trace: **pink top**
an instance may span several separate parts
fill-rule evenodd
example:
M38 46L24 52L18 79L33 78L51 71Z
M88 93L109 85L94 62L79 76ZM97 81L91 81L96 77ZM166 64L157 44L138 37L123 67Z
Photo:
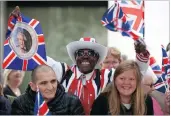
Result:
M164 114L159 104L156 100L156 98L155 100L152 96L153 104L154 115L163 115Z

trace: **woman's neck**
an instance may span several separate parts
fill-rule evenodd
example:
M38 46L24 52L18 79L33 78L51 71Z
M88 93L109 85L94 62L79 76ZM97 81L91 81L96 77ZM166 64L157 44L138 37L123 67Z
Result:
M121 96L120 94L121 100L121 102L125 104L130 104L131 102L131 96Z
M14 86L8 85L13 92L16 96L20 96L21 94L20 89L18 87Z
M13 90L17 90L19 88L16 86L8 84L9 87Z

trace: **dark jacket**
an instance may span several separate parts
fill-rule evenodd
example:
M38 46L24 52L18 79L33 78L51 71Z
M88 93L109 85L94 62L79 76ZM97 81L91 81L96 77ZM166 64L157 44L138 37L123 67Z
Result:
M11 109L11 104L9 100L3 96L0 96L0 115L10 115Z
M51 115L80 115L84 114L84 111L80 101L79 98L73 95L66 93L65 92L64 87L62 85L58 84L57 92L56 93L56 97L49 102L47 104L49 108ZM34 105L36 96L36 92L32 91L29 85L25 93L15 99L12 105L12 110L11 114L20 115L33 115L34 113Z
M3 90L4 95L8 95L12 96L17 97L15 94L7 84L6 86Z
M101 93L103 94L99 95L99 97L94 101L91 112L90 114L93 115L109 115L111 114L109 110L108 97L106 97L110 94L105 93ZM144 115L151 115L155 114L153 112L153 105L152 98L149 96L147 96L146 99L146 107L147 113ZM132 106L130 107L132 108L128 109L124 106L122 104L120 107L120 115L133 115L133 111Z

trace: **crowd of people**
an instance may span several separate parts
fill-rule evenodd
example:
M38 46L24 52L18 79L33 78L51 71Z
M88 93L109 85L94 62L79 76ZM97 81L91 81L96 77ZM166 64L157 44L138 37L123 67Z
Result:
M150 54L146 48L146 43L137 40L135 43L136 61L130 60L124 55L116 48L112 47L107 47L97 43L95 39L90 37L83 37L78 41L74 41L68 44L66 47L68 54L74 65L70 66L63 62L59 62L55 60L49 56L47 56L47 65L40 65L35 68L32 72L31 79L25 92L21 94L19 87L25 74L21 71L11 70L5 70L4 73L5 82L4 86L0 85L0 114L23 115L34 115L34 106L36 98L36 92L38 88L44 99L48 106L49 110L52 115L124 115L170 115L170 91L168 90L163 96L163 102L164 106L161 105L158 100L154 98L151 94L154 89L152 77L146 73L149 69L149 65L148 63ZM95 67L99 65L102 68L98 69ZM19 16L16 13L15 16Z

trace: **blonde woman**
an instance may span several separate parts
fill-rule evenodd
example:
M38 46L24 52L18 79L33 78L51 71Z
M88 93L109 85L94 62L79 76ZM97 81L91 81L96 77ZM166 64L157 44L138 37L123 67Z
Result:
M102 69L108 69L115 68L116 70L117 66L121 63L121 52L119 51L120 50L114 47L110 47L109 46L107 55L104 61L100 64Z
M122 62L116 69L114 76L113 82L110 84L108 86L101 95L97 98L93 104L93 105L91 113L93 115L138 115L153 115L153 104L152 100L150 96L145 96L145 95L142 89L141 80L142 76L141 75L140 70L136 62L131 60L127 60L127 61Z
M3 74L4 78L4 91L3 89L4 93L3 91L4 95L16 96L15 97L22 95L21 94L21 90L20 92L19 86L22 84L23 78L25 74L23 71L16 70L6 69L4 71L4 76Z

